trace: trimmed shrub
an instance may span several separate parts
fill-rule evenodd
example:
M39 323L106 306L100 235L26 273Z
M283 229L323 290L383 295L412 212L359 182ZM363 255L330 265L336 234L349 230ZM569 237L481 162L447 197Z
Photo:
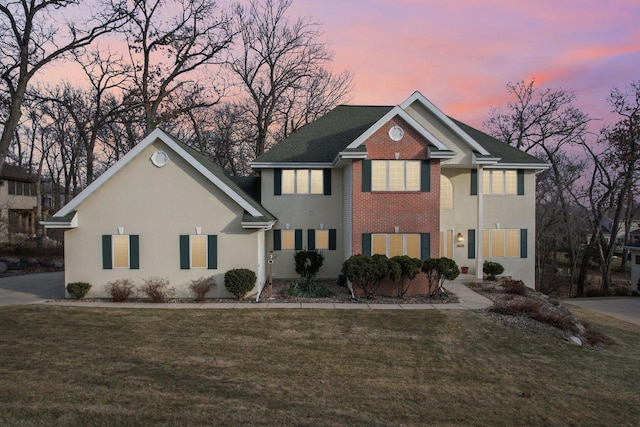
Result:
M496 262L485 261L483 265L483 272L487 275L487 279L491 281L496 281L496 276L502 274L504 271L504 267L500 264Z
M383 255L378 254L371 256L357 254L352 256L347 260L343 264L342 272L351 282L362 290L367 298L371 298L377 291L380 285L383 280L389 280L396 282L400 279L402 271L399 264Z
M324 255L317 250L296 251L294 255L295 267L295 271L304 278L312 278L316 276L323 264L324 260Z
M422 265L422 271L426 274L429 285L430 294L433 298L437 292L444 293L444 282L447 280L453 280L459 276L460 270L454 260L444 257L442 258L431 258L424 261Z
M91 284L84 282L71 282L66 287L67 292L77 299L83 298L88 292L91 288Z
M135 294L135 287L133 283L130 279L121 279L114 281L107 284L107 290L111 296L113 302L122 302L126 300Z
M520 295L522 296L526 294L526 286L523 281L519 280L506 280L502 285L506 293L511 294Z
M169 297L173 295L175 291L174 289L169 287L169 280L164 278L150 277L152 278L143 279L143 285L140 290L149 297L153 303L165 303Z
M390 259L395 262L400 266L401 272L401 277L396 283L396 293L398 297L403 298L408 291L413 281L421 271L422 261L417 258L412 258L406 255L395 256Z
M195 300L199 302L204 301L206 293L216 286L213 275L209 277L202 277L197 279L193 279L189 284L189 288L195 295Z
M257 278L254 272L248 269L242 268L228 270L224 276L225 287L230 292L239 300L243 298L246 294L248 292L254 288Z
M281 290L281 294L295 297L314 298L324 298L332 296L333 293L325 284L317 282L311 278L301 278L292 282L288 287Z

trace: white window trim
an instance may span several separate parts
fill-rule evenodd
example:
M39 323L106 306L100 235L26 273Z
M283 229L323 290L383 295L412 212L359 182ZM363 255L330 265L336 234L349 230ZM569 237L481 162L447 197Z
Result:
M485 229L482 231L488 231L488 239L489 255L481 254L486 258L521 258L521 230L512 228L506 229L494 229ZM493 255L493 235L492 231L499 230L504 231L504 254L501 256ZM517 255L508 255L508 231L517 231L518 240L517 243Z
M390 236L399 235L403 237L403 251L402 255L407 255L407 235L414 235L418 236L418 254L417 258L420 258L420 255L422 248L421 246L420 233L400 233L396 234L392 233L371 233L371 253L372 255L376 254L372 251L374 250L373 243L374 236L385 236L386 241L385 246L385 255L390 258Z
M407 163L419 163L419 172L421 169L420 160L372 160L372 170L371 185L372 183L371 191L376 192L420 192L420 175L418 181L418 188L409 190L407 188ZM391 162L401 162L403 166L403 189L390 189L390 166ZM385 189L374 188L373 166L375 162L385 162Z
M130 269L131 261L131 252L130 235L111 235L111 243L112 269ZM123 238L126 237L127 243L127 266L116 266L115 241L118 238Z
M482 192L486 195L513 196L518 194L518 183L517 170L513 169L484 169L483 171L488 177L483 176L482 178L483 186L486 182L489 190L485 192L483 187ZM507 192L507 172L512 172L516 174L515 177L516 180L515 185L515 190L512 192ZM493 174L497 173L502 174L502 187L501 192L495 192L493 185Z
M208 240L209 240L207 235L189 235L189 259L190 269L208 269ZM195 237L200 238L204 238L205 244L205 267L194 267L193 262L193 252L194 254L192 243L193 245L193 238Z
M281 182L281 195L298 195L303 196L308 195L313 196L320 195L324 195L324 173L323 169L284 169L283 173L285 170L293 172L293 192L289 192L285 191L284 182L284 176ZM298 179L298 174L302 172L306 172L308 181L307 182L307 192L303 193L300 193L298 187L299 180ZM312 171L320 171L320 192L312 192L313 187L312 178Z

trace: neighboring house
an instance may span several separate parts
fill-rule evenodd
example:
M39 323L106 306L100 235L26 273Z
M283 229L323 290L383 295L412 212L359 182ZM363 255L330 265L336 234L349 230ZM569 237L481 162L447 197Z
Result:
M629 251L630 255L631 265L631 276L630 280L632 293L637 295L640 291L640 241L636 241L624 247Z
M614 248L614 254L622 254L624 248L625 242L626 226L624 222L619 223L619 229L617 233ZM630 241L626 244L634 244L634 242L639 242L640 234L639 235L640 223L640 219L635 217L631 220L630 227ZM603 221L602 227L604 240L608 244L611 238L613 222L613 218L606 216Z
M37 199L35 181L37 180L18 166L10 165L5 163L0 172L0 241L9 241L18 236L33 235L36 231L36 219Z
M224 296L223 275L229 268L243 267L255 270L261 287L266 281L267 259L273 258L272 271L275 278L295 278L293 252L306 248L322 250L326 258L318 277L337 278L343 261L353 254L405 254L421 258L447 256L480 278L485 258L502 263L506 274L534 287L535 245L535 173L547 167L543 162L447 116L417 92L398 106L339 106L311 124L305 126L251 163L260 176L233 180L204 157L157 129L44 224L49 228L69 228L65 235L66 282L87 281L95 285L92 295L105 295L103 284L118 278L166 277L185 294L187 281L205 275L215 275L219 288L211 295ZM417 283L413 292L424 292L424 283Z

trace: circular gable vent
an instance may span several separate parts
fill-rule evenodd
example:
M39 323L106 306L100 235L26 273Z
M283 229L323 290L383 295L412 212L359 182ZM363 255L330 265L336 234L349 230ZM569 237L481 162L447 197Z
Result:
M404 134L404 130L399 126L398 127L397 125L392 127L389 131L389 137L394 141L399 141L403 138Z
M151 157L151 162L157 167L161 167L167 164L169 160L169 157L167 153L163 151L159 150L153 153Z

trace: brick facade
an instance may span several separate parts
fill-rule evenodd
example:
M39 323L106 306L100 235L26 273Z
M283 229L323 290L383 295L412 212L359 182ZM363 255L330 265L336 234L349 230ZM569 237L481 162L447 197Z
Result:
M432 159L430 166L430 192L396 192L390 191L362 192L363 160L354 161L352 172L353 204L352 231L354 255L363 252L362 233L380 233L391 234L395 232L395 226L399 227L398 234L415 233L430 233L430 257L439 257L440 205L440 166L439 159ZM395 153L399 153L399 160L423 160L428 159L427 141L402 119L396 116L378 130L364 142L367 149L367 159L372 160L395 160ZM420 275L412 286L410 294L427 293L426 278ZM400 126L404 131L404 136L398 143L389 138L389 129L396 125ZM393 287L383 286L378 293L385 294L393 294Z

